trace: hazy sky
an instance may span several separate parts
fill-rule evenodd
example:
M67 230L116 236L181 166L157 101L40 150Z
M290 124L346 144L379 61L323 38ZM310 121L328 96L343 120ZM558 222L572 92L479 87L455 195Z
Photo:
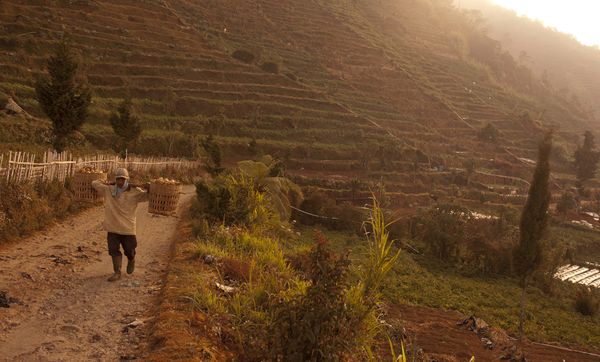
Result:
M561 32L574 35L579 41L587 45L600 45L600 0L491 0L494 2L505 7L515 10L519 15L525 15L530 18L542 21L546 26L555 28Z

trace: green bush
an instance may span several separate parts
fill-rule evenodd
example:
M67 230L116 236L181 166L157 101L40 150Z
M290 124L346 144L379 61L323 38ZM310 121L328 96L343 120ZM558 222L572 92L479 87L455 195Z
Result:
M434 207L419 219L418 233L425 244L428 253L453 264L462 270L469 273L510 274L512 269L512 248L514 244L516 233L516 228L509 219L510 215L503 213L497 218L476 218L469 209L457 205L447 204Z
M271 62L265 62L261 64L260 68L265 71L270 73L277 74L279 73L279 66L277 63Z
M245 50L237 50L232 53L232 57L246 63L250 63L254 62L255 58L255 55L249 51Z
M236 285L236 292L226 295L216 292L200 277L197 290L192 297L196 309L207 313L209 318L215 318L222 328L221 337L228 348L237 352L241 360L256 361L305 361L342 360L348 356L358 356L357 359L366 359L376 336L381 330L376 307L382 302L380 292L385 284L385 277L394 264L399 254L386 233L382 210L377 207L370 218L369 261L361 271L357 282L353 283L349 275L351 265L347 256L337 256L330 249L326 238L317 232L314 245L302 264L304 273L295 272L286 261L282 247L287 242L291 242L290 234L285 238L270 236L272 230L257 230L239 226L227 227L222 224L209 227L208 234L197 242L197 251L199 255L211 254L219 260L214 265L220 276Z
M217 179L212 182L201 181L196 184L196 194L197 198L192 209L196 217L205 218L212 223L223 223L226 225L242 225L249 226L273 217L273 215L266 207L266 200L263 194L256 189L252 180L244 177L236 177L229 175Z
M600 308L600 301L599 294L596 290L592 290L587 287L581 287L576 295L575 302L575 309L583 315L588 316L596 316Z
M360 232L361 226L365 216L363 210L348 202L344 202L337 205L335 199L331 198L323 191L313 187L309 187L304 192L305 197L300 207L301 210L317 216L313 216L299 211L294 211L293 218L300 223L304 225L321 225L331 230L355 232Z
M561 214L565 214L570 211L575 210L577 207L577 201L573 193L569 192L566 192L561 195L561 197L557 203L556 208L557 212Z
M0 183L0 226L0 242L10 241L16 238L27 236L33 232L42 229L56 219L60 219L77 210L78 206L73 203L72 194L61 181L40 182L32 184L23 183L17 184L4 182ZM66 181L67 187L70 181Z
M337 360L346 352L356 348L355 341L355 335L358 331L353 324L352 315L348 310L346 304L346 291L348 284L347 276L350 263L347 257L337 257L332 253L327 244L327 240L322 234L317 233L314 246L309 258L310 262L308 267L307 274L310 285L304 295L298 295L290 300L281 300L274 307L272 312L273 316L271 327L272 344L270 353L272 360L293 361L308 361Z

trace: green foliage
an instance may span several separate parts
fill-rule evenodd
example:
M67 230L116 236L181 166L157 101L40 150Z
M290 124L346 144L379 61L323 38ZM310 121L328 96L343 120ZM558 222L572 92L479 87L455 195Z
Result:
M260 68L265 71L269 73L278 74L279 72L279 64L272 62L265 62L261 64Z
M510 275L512 270L512 249L515 239L516 229L512 215L508 210L503 210L498 217L475 217L469 209L458 205L446 204L435 207L426 213L418 220L419 233L424 242L427 253L440 259L467 273L478 274L501 274Z
M53 55L47 61L47 69L49 76L39 76L36 82L35 87L37 100L45 114L50 118L53 124L53 132L54 136L53 145L57 151L62 151L66 145L67 137L80 129L88 114L88 108L91 102L91 93L88 87L76 79L78 63L67 42L63 41L56 47Z
M212 135L208 135L201 143L202 148L206 157L204 161L204 168L209 174L213 176L217 176L225 170L221 165L221 151L219 145L215 141Z
M119 143L115 145L115 151L124 153L124 149L136 143L141 133L141 127L139 118L132 114L132 105L131 98L129 97L123 100L119 106L116 113L112 113L110 119L110 123L114 132L119 138Z
M373 196L373 201L370 213L370 217L366 224L366 230L368 230L369 252L369 258L363 279L363 283L365 290L365 296L369 298L375 293L379 292L385 278L391 269L395 264L400 254L400 250L393 252L394 244L394 240L390 239L388 229L389 225L385 223L384 213L377 199Z
M207 219L212 223L221 223L229 225L261 226L276 216L267 208L267 201L264 194L257 189L253 180L245 176L224 175L210 182L201 181L196 184L196 193L197 197L193 205L193 211L197 217Z
M580 184L594 177L597 169L597 164L600 157L600 153L594 150L595 146L594 137L590 130L584 133L584 143L576 149L574 156L574 163L576 170L577 179Z
M576 209L577 205L577 201L574 195L570 192L566 192L561 195L561 197L557 203L556 208L558 212L562 214L566 214L568 212Z
M232 53L232 57L246 63L250 63L254 62L255 58L255 55L249 51L245 50L237 50Z
M18 237L28 236L33 232L41 229L57 219L62 219L78 209L73 201L71 192L59 181L39 182L33 184L15 184L0 182L0 222L0 243L13 240Z
M600 293L595 289L591 289L588 287L580 287L576 294L575 303L575 309L580 313L585 316L596 316L600 308Z
M500 134L500 133L496 127L494 127L491 123L487 123L485 127L482 128L479 132L478 137L483 140L491 142L497 142L499 138Z
M316 233L315 244L309 256L310 261L307 273L308 280L310 284L305 293L290 300L283 300L275 306L273 313L272 328L271 336L273 341L271 352L273 360L294 361L317 361L340 360L343 353L356 348L354 335L357 331L356 326L352 326L352 315L347 311L345 294L348 286L347 274L350 261L345 257L336 258L327 245L327 241L322 234Z
M313 187L307 187L304 193L305 197L299 208L303 211L318 216L314 216L298 211L294 211L293 218L301 224L306 225L321 225L332 230L343 231L347 231L359 233L361 230L361 225L365 217L364 211L348 202L344 202L337 204L335 200L329 196L323 191Z
M281 163L272 159L269 155L263 157L260 161L247 160L238 162L237 166L240 174L250 178L254 181L256 188L265 192L273 210L279 215L280 220L285 222L289 220L291 216L291 206L298 207L302 201L303 197L301 189L294 183L287 178L273 175L281 175L283 171Z
M454 261L458 259L459 255L459 245L465 239L466 225L468 221L472 218L472 214L467 208L457 205L445 204L434 208L422 218L421 222L423 226L422 238L426 243L429 252L441 259L445 260Z
M328 361L343 360L350 355L362 355L370 351L381 325L377 318L377 307L381 301L380 291L385 284L385 278L398 258L399 252L392 252L392 242L388 239L382 209L374 209L372 213L373 217L369 224L372 231L369 241L370 261L361 272L360 282L352 285L349 275L351 271L349 259L345 256L339 257L331 250L325 237L317 233L311 250L307 257L303 275L290 268L283 255L283 246L291 242L291 234L287 234L286 240L279 240L263 230L216 225L196 243L200 256L210 254L220 261L214 265L218 268L218 274L225 277L228 282L238 283L238 290L229 296L219 295L206 286L206 282L201 280L196 294L192 297L195 307L218 319L226 339L244 360Z
M463 162L467 176L467 184L471 183L470 182L470 179L473 174L475 171L477 166L475 160L471 159L468 159Z

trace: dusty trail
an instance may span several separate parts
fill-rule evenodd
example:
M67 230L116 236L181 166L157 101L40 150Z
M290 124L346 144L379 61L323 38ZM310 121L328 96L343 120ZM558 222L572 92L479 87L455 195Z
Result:
M146 321L160 291L170 252L170 246L179 218L173 217L155 216L147 213L147 202L138 207L138 244L135 273L129 277L123 269L123 278L115 283L106 282L112 268L106 245L106 234L101 225L103 214L103 207L95 207L44 232L0 249L0 290L22 302L10 304L10 308L0 308L0 361L112 361L123 359L143 358L145 325L127 329L127 324L134 321ZM183 188L178 215L188 206L194 191L192 185Z

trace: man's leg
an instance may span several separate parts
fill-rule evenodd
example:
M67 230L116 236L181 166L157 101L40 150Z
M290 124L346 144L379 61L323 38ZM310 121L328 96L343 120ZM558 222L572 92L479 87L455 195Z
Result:
M123 247L124 252L128 259L127 268L127 273L132 274L135 268L135 259L137 243L136 235L123 235L121 239L121 243Z
M113 268L114 274L107 281L116 281L120 279L121 275L122 255L120 249L120 239L118 234L111 233L109 232L107 236L108 248L109 254L112 258Z

